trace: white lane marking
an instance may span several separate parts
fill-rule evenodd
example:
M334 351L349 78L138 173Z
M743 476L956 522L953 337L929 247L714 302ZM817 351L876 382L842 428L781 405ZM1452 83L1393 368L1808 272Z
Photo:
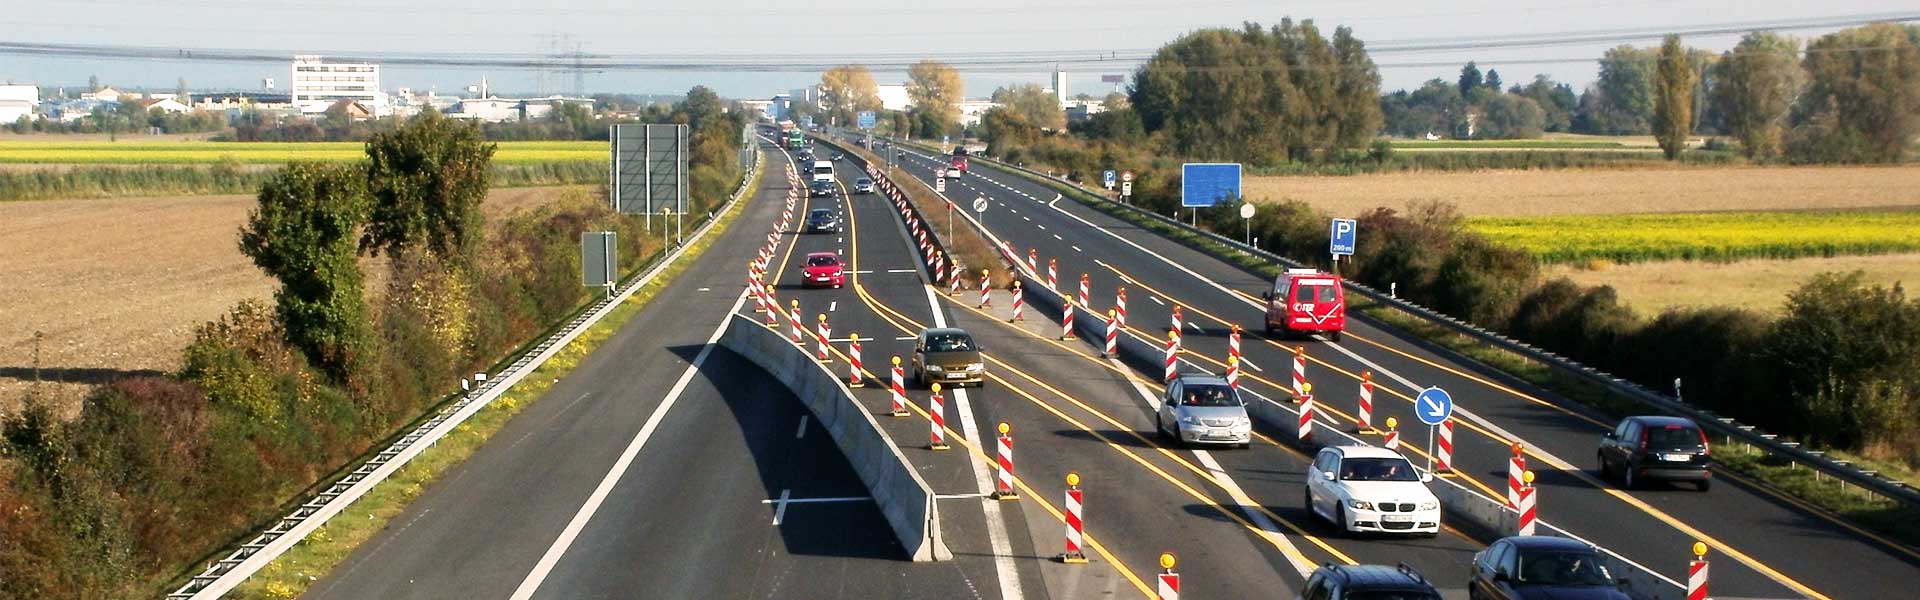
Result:
M994 556L994 564L1002 598L1010 600L1024 598L1023 593L999 500L987 498L981 504L987 525L990 547ZM981 441L968 394L962 388L954 388L953 396L959 414L963 433L969 440ZM986 467L976 456L969 456L968 460L978 492L984 496L992 489ZM922 286L937 328L947 328L945 316L932 286Z
M1280 532L1279 528L1261 511L1252 510L1252 507L1262 506L1248 496L1226 472L1207 450L1192 450L1193 453L1210 473L1217 484L1224 489L1245 515L1259 527L1262 535L1279 544L1287 547L1291 550L1284 553L1292 565L1302 577L1309 577L1314 569L1314 565L1300 561L1298 548Z
M779 500L776 503L776 510L771 523L776 526L780 525L784 517L790 499L791 489L782 489Z
M1023 216L1023 220L1030 222L1033 220L1029 217Z
M890 273L916 273L919 271L916 269L890 269L885 272Z
M711 291L711 287L701 287L696 290L699 292L707 292Z
M1018 210L1009 206L1008 210L1013 213L1018 213Z
M1079 247L1077 245L1073 245L1072 248L1077 252L1083 252L1083 250Z
M1192 321L1188 321L1186 324L1196 332L1204 333L1203 329Z
M854 270L848 272L855 274L871 274L874 272L871 270Z
M811 415L802 415L796 432L795 439L803 439L806 431L810 416Z
M513 600L527 600L533 595L567 549L584 528L635 458L708 358L727 325L727 319L722 319L693 361L685 370L580 508L509 598ZM741 309L748 295L743 289L728 312L730 318Z
M837 300L830 302L829 312L837 312Z
M1156 297L1149 295L1148 299L1158 305L1165 306L1165 303Z
M936 494L934 498L941 500L982 498L987 497L987 494L975 493L963 493L959 494Z
M910 341L915 340L918 338L915 336L899 336L893 339L897 341Z
M1056 198L1046 204L1049 208L1053 208L1055 203L1056 203L1063 198L1062 194L1057 193Z
M844 248L837 248L836 251L836 255L843 256L844 256Z
M1045 225L1041 224L1036 224L1038 228L1042 230L1046 230L1047 229Z
M1265 371L1252 361L1243 353L1240 358L1240 362L1256 371Z
M836 238L836 243L844 243L844 239L843 237L840 237Z
M775 504L779 503L792 504L826 503L871 501L871 497L824 497L820 498L798 498L776 499L768 499L760 501L763 504Z
M1059 241L1064 241L1062 237L1058 234L1052 234L1055 239Z

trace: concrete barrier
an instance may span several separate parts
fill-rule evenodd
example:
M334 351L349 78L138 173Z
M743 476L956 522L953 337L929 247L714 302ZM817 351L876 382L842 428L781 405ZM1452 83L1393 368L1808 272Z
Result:
M952 560L952 554L942 540L935 494L865 407L856 402L843 380L784 337L753 320L731 315L718 344L754 362L794 392L832 438L867 488L912 561Z

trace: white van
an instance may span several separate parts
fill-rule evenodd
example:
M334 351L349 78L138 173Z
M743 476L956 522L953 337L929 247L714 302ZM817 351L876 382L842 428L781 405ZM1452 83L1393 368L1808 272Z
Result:
M817 181L835 181L833 161L817 160L813 162L812 173L812 180Z

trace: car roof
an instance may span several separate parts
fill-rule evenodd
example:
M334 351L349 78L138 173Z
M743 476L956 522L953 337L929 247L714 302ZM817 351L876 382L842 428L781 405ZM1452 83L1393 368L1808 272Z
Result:
M818 257L825 257L838 259L838 255L833 252L814 252L806 255L806 258L810 259Z
M857 179L858 182L872 182L872 178L863 176Z
M1511 536L1501 540L1509 543L1520 549L1533 550L1567 550L1594 551L1595 549L1592 545L1586 542L1574 539L1552 536Z
M1657 415L1629 416L1627 420L1636 421L1646 425L1660 427L1677 425L1692 428L1699 428L1692 420L1680 417Z
M949 335L953 334L964 335L971 337L967 331L959 328L930 328L923 331L921 335Z
M821 215L831 215L834 213L834 209L828 208L816 208L810 210L808 214Z
M1401 570L1396 567L1381 565L1330 565L1321 569L1333 576L1341 577L1348 588L1393 589L1427 591L1434 589L1421 576Z
M1341 453L1344 457L1351 458L1404 458L1400 453L1394 451L1372 446L1354 445L1330 447Z
M1223 377L1211 375L1189 374L1176 378L1184 385L1230 385Z

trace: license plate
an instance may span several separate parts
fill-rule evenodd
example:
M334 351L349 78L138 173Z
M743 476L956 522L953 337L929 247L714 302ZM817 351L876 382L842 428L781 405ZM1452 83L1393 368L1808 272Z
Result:
M1691 461L1692 456L1687 454L1666 454L1664 458L1668 461L1673 462L1687 462Z
M1409 515L1402 515L1388 514L1382 516L1383 521L1388 522L1394 522L1398 523L1403 522L1413 522L1413 516Z
M962 379L966 378L966 373L949 373L945 376L949 379Z

